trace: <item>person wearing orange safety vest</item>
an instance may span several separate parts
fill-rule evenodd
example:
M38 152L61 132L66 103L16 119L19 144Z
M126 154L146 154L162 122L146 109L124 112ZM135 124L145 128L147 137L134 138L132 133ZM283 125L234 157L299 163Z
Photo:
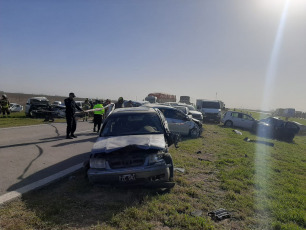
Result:
M105 111L103 108L103 106L100 100L97 100L97 102L95 106L94 105L93 109L100 109L102 110L94 111L94 125L93 132L97 132L99 132L99 131L101 127L103 115L104 115ZM96 126L98 126L98 127L97 131L96 130Z

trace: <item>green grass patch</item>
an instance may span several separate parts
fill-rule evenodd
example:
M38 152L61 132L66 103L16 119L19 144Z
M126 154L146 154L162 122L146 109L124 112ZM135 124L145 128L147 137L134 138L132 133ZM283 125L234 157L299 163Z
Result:
M11 115L6 117L0 117L0 128L15 127L21 126L36 125L42 124L46 123L43 118L32 118L26 117L25 113L23 112L13 112L15 113L11 113ZM55 118L55 121L53 122L65 122L65 119L59 118L61 119Z
M173 157L175 167L185 168L185 173L175 172L174 179L176 183L175 187L170 190L143 188L144 187L130 188L98 187L89 184L84 176L84 172L79 172L69 178L65 178L59 182L25 195L21 199L8 203L0 208L0 229L302 229L306 228L305 215L305 193L306 159L305 155L306 143L306 138L299 136L294 139L294 144L261 138L257 139L273 142L274 147L242 141L246 137L256 140L257 137L246 131L242 131L242 135L237 135L232 129L205 123L202 137L197 139L183 139L178 148L171 147L170 151ZM206 213L221 208L225 208L232 214L232 218L217 222L211 220ZM201 210L203 215L196 216L192 213Z

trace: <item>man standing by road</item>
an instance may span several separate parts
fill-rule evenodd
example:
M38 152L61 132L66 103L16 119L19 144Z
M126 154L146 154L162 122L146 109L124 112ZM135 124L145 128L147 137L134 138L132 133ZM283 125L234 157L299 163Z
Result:
M66 135L66 139L70 139L78 137L74 135L74 133L76 129L76 125L75 112L77 108L79 111L83 111L83 109L82 109L75 103L74 98L75 96L73 92L69 93L69 97L64 100L66 108L66 116L67 126Z
M119 97L118 101L115 103L115 109L122 108L124 107L123 101L124 103L123 97Z

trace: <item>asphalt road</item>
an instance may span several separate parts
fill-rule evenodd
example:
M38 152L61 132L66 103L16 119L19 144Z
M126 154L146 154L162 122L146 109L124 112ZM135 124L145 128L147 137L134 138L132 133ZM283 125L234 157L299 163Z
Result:
M77 128L76 132L77 138L71 139L65 139L66 127L66 123L52 123L41 125L20 127L8 128L0 128L0 197L43 179L51 176L59 172L83 162L88 159L93 144L98 136L97 133L93 133L93 123L83 122L81 121L77 123Z

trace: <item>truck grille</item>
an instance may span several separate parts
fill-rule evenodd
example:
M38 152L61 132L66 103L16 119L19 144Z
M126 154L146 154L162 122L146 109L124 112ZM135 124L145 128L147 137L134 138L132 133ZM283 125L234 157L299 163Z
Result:
M108 162L110 167L113 169L126 168L140 166L144 165L145 159L145 155L141 156L137 155L139 156L125 156L120 158L118 157L111 158L107 159Z

